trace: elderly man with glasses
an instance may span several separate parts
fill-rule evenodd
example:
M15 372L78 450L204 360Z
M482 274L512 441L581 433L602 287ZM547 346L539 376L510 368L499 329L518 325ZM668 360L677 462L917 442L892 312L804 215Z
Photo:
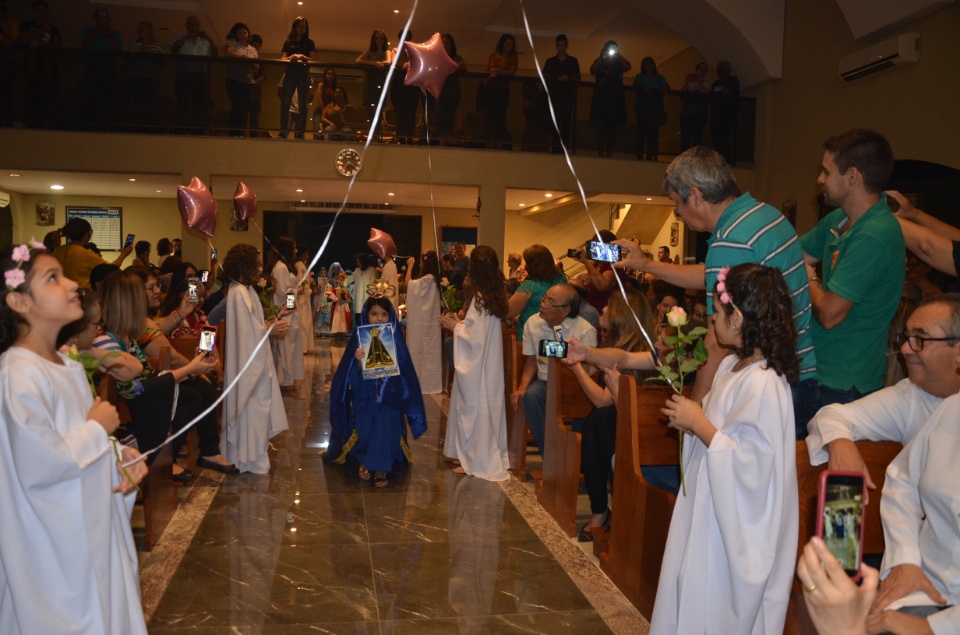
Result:
M829 469L865 472L868 489L876 488L854 442L861 439L898 441L907 446L888 468L881 509L886 545L881 571L882 583L869 618L876 631L953 633L960 608L955 607L958 596L955 582L960 574L960 563L949 555L956 552L956 495L949 471L955 468L955 407L945 412L940 406L948 398L960 393L960 294L948 293L923 301L907 321L905 330L897 337L910 377L846 405L835 404L823 407L809 424L808 449L813 465L827 461ZM892 603L910 596L911 601Z
M514 409L521 402L527 423L542 455L544 446L548 359L538 356L540 340L558 340L557 332L561 333L564 340L574 338L589 346L597 346L597 330L579 315L579 295L573 287L565 282L550 287L541 298L539 313L531 316L524 325L522 349L525 361L518 389L512 396Z

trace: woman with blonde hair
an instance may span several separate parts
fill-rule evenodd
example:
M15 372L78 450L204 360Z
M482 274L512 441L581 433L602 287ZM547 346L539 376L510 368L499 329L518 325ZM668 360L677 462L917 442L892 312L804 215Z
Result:
M610 520L607 487L612 474L611 460L615 451L616 441L617 403L620 371L615 368L601 368L602 374L595 381L588 370L578 361L570 365L586 395L595 407L584 420L582 429L581 466L590 502L592 517L577 534L579 542L589 542L593 540L592 528L604 527ZM649 334L655 322L654 312L643 294L633 289L626 289L625 294L612 293L600 317L600 330L603 335L603 346L633 352L650 350L637 322L638 318ZM646 374L650 371L624 371L633 374Z

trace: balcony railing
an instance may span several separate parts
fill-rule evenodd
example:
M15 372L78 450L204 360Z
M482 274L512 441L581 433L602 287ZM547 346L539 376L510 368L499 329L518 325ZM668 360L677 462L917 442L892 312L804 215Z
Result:
M0 126L170 134L277 136L280 131L279 81L290 64L275 60L258 60L256 70L265 76L254 90L254 112L245 109L244 124L236 124L237 85L228 86L228 68L248 69L250 63L229 58L194 58L170 54L106 53L63 48L0 50ZM396 73L375 132L375 142L426 143L427 137L437 145L535 152L559 152L559 145L548 113L546 96L537 77L513 76L492 86L484 73L459 73L448 80L449 85L439 101L424 98L417 87L405 94ZM366 66L332 64L352 107L346 113L343 129L334 134L324 133L314 92L328 66L321 62L308 65L313 82L306 121L306 139L350 140L367 135L374 109L378 76ZM693 109L680 92L673 91L663 98L665 122L656 128L660 161L681 151L681 128L683 120L703 134L701 143L721 149L723 144L716 132L709 96L704 97L701 114L685 112ZM597 128L590 120L595 85L589 81L567 84L566 106L557 113L569 122L568 149L588 157L598 152ZM741 165L753 165L756 100L742 97L726 121L728 159ZM625 86L625 120L616 130L612 155L619 158L638 158L637 90L631 86ZM290 121L292 137L297 123ZM554 103L563 98L558 90Z

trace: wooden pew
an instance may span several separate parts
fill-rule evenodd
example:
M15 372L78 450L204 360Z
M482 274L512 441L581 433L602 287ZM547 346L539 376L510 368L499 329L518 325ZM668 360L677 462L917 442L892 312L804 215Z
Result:
M527 428L523 410L520 403L515 410L512 405L511 397L519 384L523 366L522 343L517 340L517 330L504 328L502 332L504 365L505 369L505 400L507 415L508 454L510 465L510 470L520 481L524 481L526 476Z
M673 494L652 486L644 480L640 468L645 466L676 465L678 461L677 432L667 427L660 409L674 392L670 387L638 385L635 377L624 374L620 379L617 419L616 455L612 507L615 511L610 533L595 540L601 569L649 621L651 617L671 517L676 498Z
M172 465L173 461L172 446L168 444L156 453L147 475L141 483L141 490L137 500L137 505L142 505L144 521L144 534L141 544L144 551L151 551L158 542L161 535L176 510L178 499L176 492L176 486L172 479ZM117 381L109 375L102 375L99 385L98 393L100 397L115 405L121 414L121 421L131 421L128 408L117 392ZM161 360L165 356L169 367L169 351L163 349L161 353Z
M863 526L863 553L868 554L879 554L884 552L884 539L879 510L879 502L885 479L886 468L903 447L897 442L881 442L859 441L856 445L865 462L877 489L869 493L869 503L865 508L865 516ZM826 469L826 464L811 467L806 442L798 441L796 451L799 494L800 523L798 545L798 558L804 546L815 533L820 473ZM784 633L788 635L817 635L807 612L801 584L796 578L793 585Z
M581 434L574 431L567 425L567 420L585 418L594 407L584 393L573 371L553 358L548 361L548 371L543 459L542 479L538 488L538 500L570 537L576 536L576 510L580 476L581 450Z

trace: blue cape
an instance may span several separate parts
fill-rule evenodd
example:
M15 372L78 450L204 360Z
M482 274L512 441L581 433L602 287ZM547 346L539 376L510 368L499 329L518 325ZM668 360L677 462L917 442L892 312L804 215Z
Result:
M397 322L396 312L391 303L389 311L389 323L393 326L396 351L401 375L364 381L377 382L374 402L391 407L406 416L407 422L415 439L420 437L427 430L427 420L420 386L410 354ZM358 362L353 352L359 347L358 331L354 329L332 381L330 396L330 419L332 429L328 447L323 456L327 460L337 460L342 454L344 445L350 438L355 429L354 411L350 397L350 378ZM360 314L360 325L367 325L366 311Z

